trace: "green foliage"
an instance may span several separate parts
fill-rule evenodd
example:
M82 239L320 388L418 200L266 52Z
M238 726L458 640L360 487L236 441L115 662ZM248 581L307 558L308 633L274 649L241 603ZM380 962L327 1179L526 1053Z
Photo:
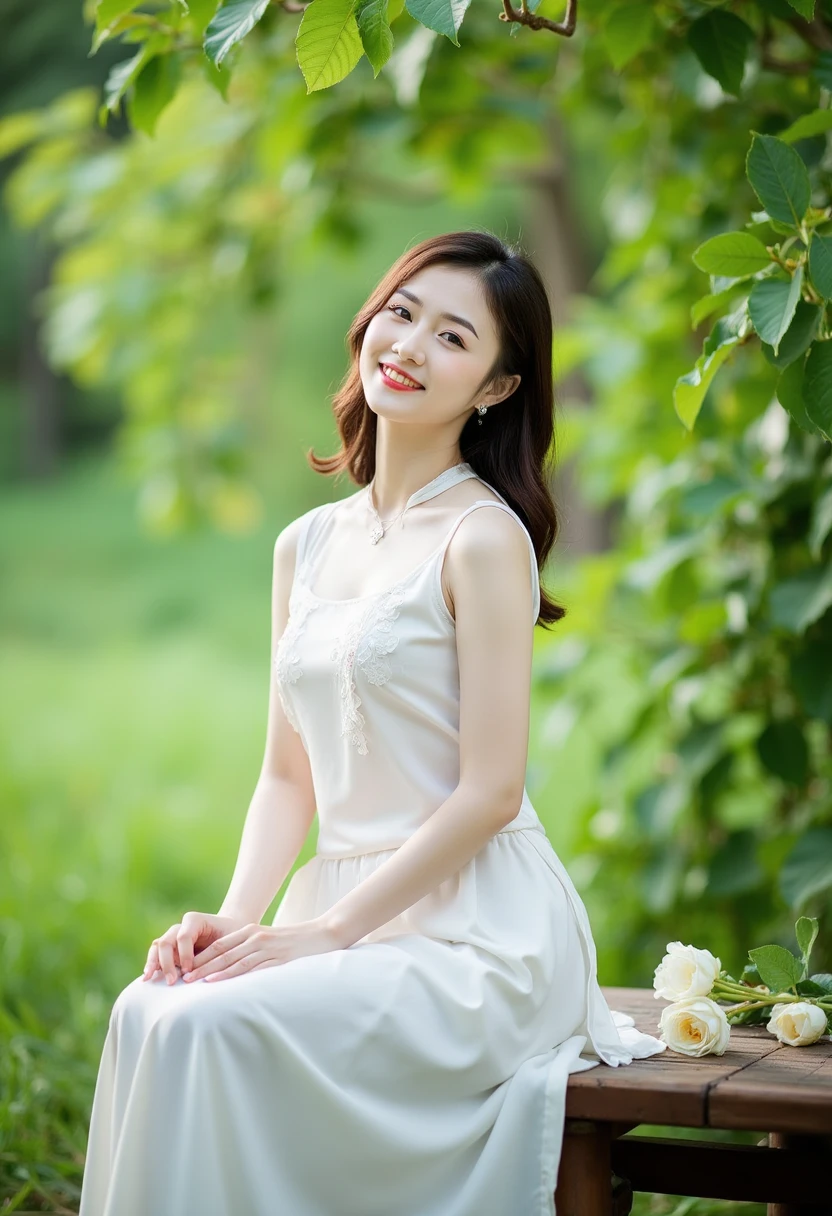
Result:
M749 956L755 964L764 984L774 993L779 993L793 988L805 972L801 963L789 950L777 945L769 945L750 950Z
M730 304L735 311L717 321L692 372L679 377L673 394L677 412L686 426L692 429L715 374L733 352L756 331L768 362L781 370L800 360L784 387L780 400L803 429L829 438L832 433L832 339L827 303L832 285L832 239L817 230L832 219L832 207L810 208L811 182L804 162L786 140L755 133L746 160L747 179L766 211L753 214L748 225L785 238L766 246L752 232L731 232L707 239L692 255L696 265L711 276L711 303L706 296L695 304L691 314L695 325ZM828 111L815 111L824 123L792 124L791 131L828 131ZM738 301L732 290L750 278L755 280Z

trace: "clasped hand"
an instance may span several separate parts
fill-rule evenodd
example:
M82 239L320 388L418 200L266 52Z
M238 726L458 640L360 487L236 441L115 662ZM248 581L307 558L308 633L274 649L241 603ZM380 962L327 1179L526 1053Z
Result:
M264 926L260 924L249 924L218 939L195 958L195 967L182 975L186 983L201 978L213 981L225 979L255 970L276 966L300 957L332 951L341 948L334 933L323 924L315 920L284 926Z
M269 926L242 922L235 918L191 911L185 914L181 922L172 926L151 945L142 978L147 981L160 972L172 984L181 970L182 979L224 979L253 970L282 964L296 958L343 948L344 944L326 920L321 918L284 926Z

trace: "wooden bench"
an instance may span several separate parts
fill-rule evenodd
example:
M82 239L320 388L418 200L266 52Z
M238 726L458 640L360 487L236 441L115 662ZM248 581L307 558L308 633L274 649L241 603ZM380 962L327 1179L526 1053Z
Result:
M796 1049L782 1044L763 1026L733 1027L729 1047L722 1056L690 1057L670 1051L617 1068L601 1065L570 1077L567 1090L565 1134L555 1197L557 1216L625 1216L631 1209L633 1191L767 1203L768 1216L828 1216L832 1213L832 1042L827 1040ZM610 1007L632 1015L639 1030L659 1037L658 1020L667 1001L655 999L652 989L604 987L603 991ZM756 1144L738 1144L717 1140L637 1136L627 1134L641 1124L757 1132L763 1135Z

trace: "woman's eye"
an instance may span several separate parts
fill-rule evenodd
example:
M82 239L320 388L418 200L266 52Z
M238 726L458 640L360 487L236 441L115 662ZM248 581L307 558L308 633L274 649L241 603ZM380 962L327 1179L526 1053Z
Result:
M456 343L462 348L464 349L464 345L457 335L450 331L445 331L449 337L456 339ZM389 306L389 311L396 313L397 309L401 309L409 314L409 310L404 306L398 305Z

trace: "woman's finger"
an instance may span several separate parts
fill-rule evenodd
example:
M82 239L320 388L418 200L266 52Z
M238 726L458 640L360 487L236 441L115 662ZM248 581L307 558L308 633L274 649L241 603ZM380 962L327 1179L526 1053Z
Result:
M177 980L176 962L174 955L174 945L163 937L158 943L159 956L161 969L168 983L171 984Z
M156 942L154 941L149 949L146 964L142 975L143 981L152 977L158 969L158 954Z
M193 968L194 960L194 931L181 927L178 932L176 940L179 960L183 974L187 973Z
M245 955L229 966L219 971L213 972L205 977L206 982L215 982L250 972L268 961L265 955L259 952ZM274 963L275 959L270 961Z
M198 966L188 973L188 979L202 977L212 972L223 969L235 962L244 954L256 948L258 944L256 934L250 933L248 928L236 931L218 939L199 955Z

